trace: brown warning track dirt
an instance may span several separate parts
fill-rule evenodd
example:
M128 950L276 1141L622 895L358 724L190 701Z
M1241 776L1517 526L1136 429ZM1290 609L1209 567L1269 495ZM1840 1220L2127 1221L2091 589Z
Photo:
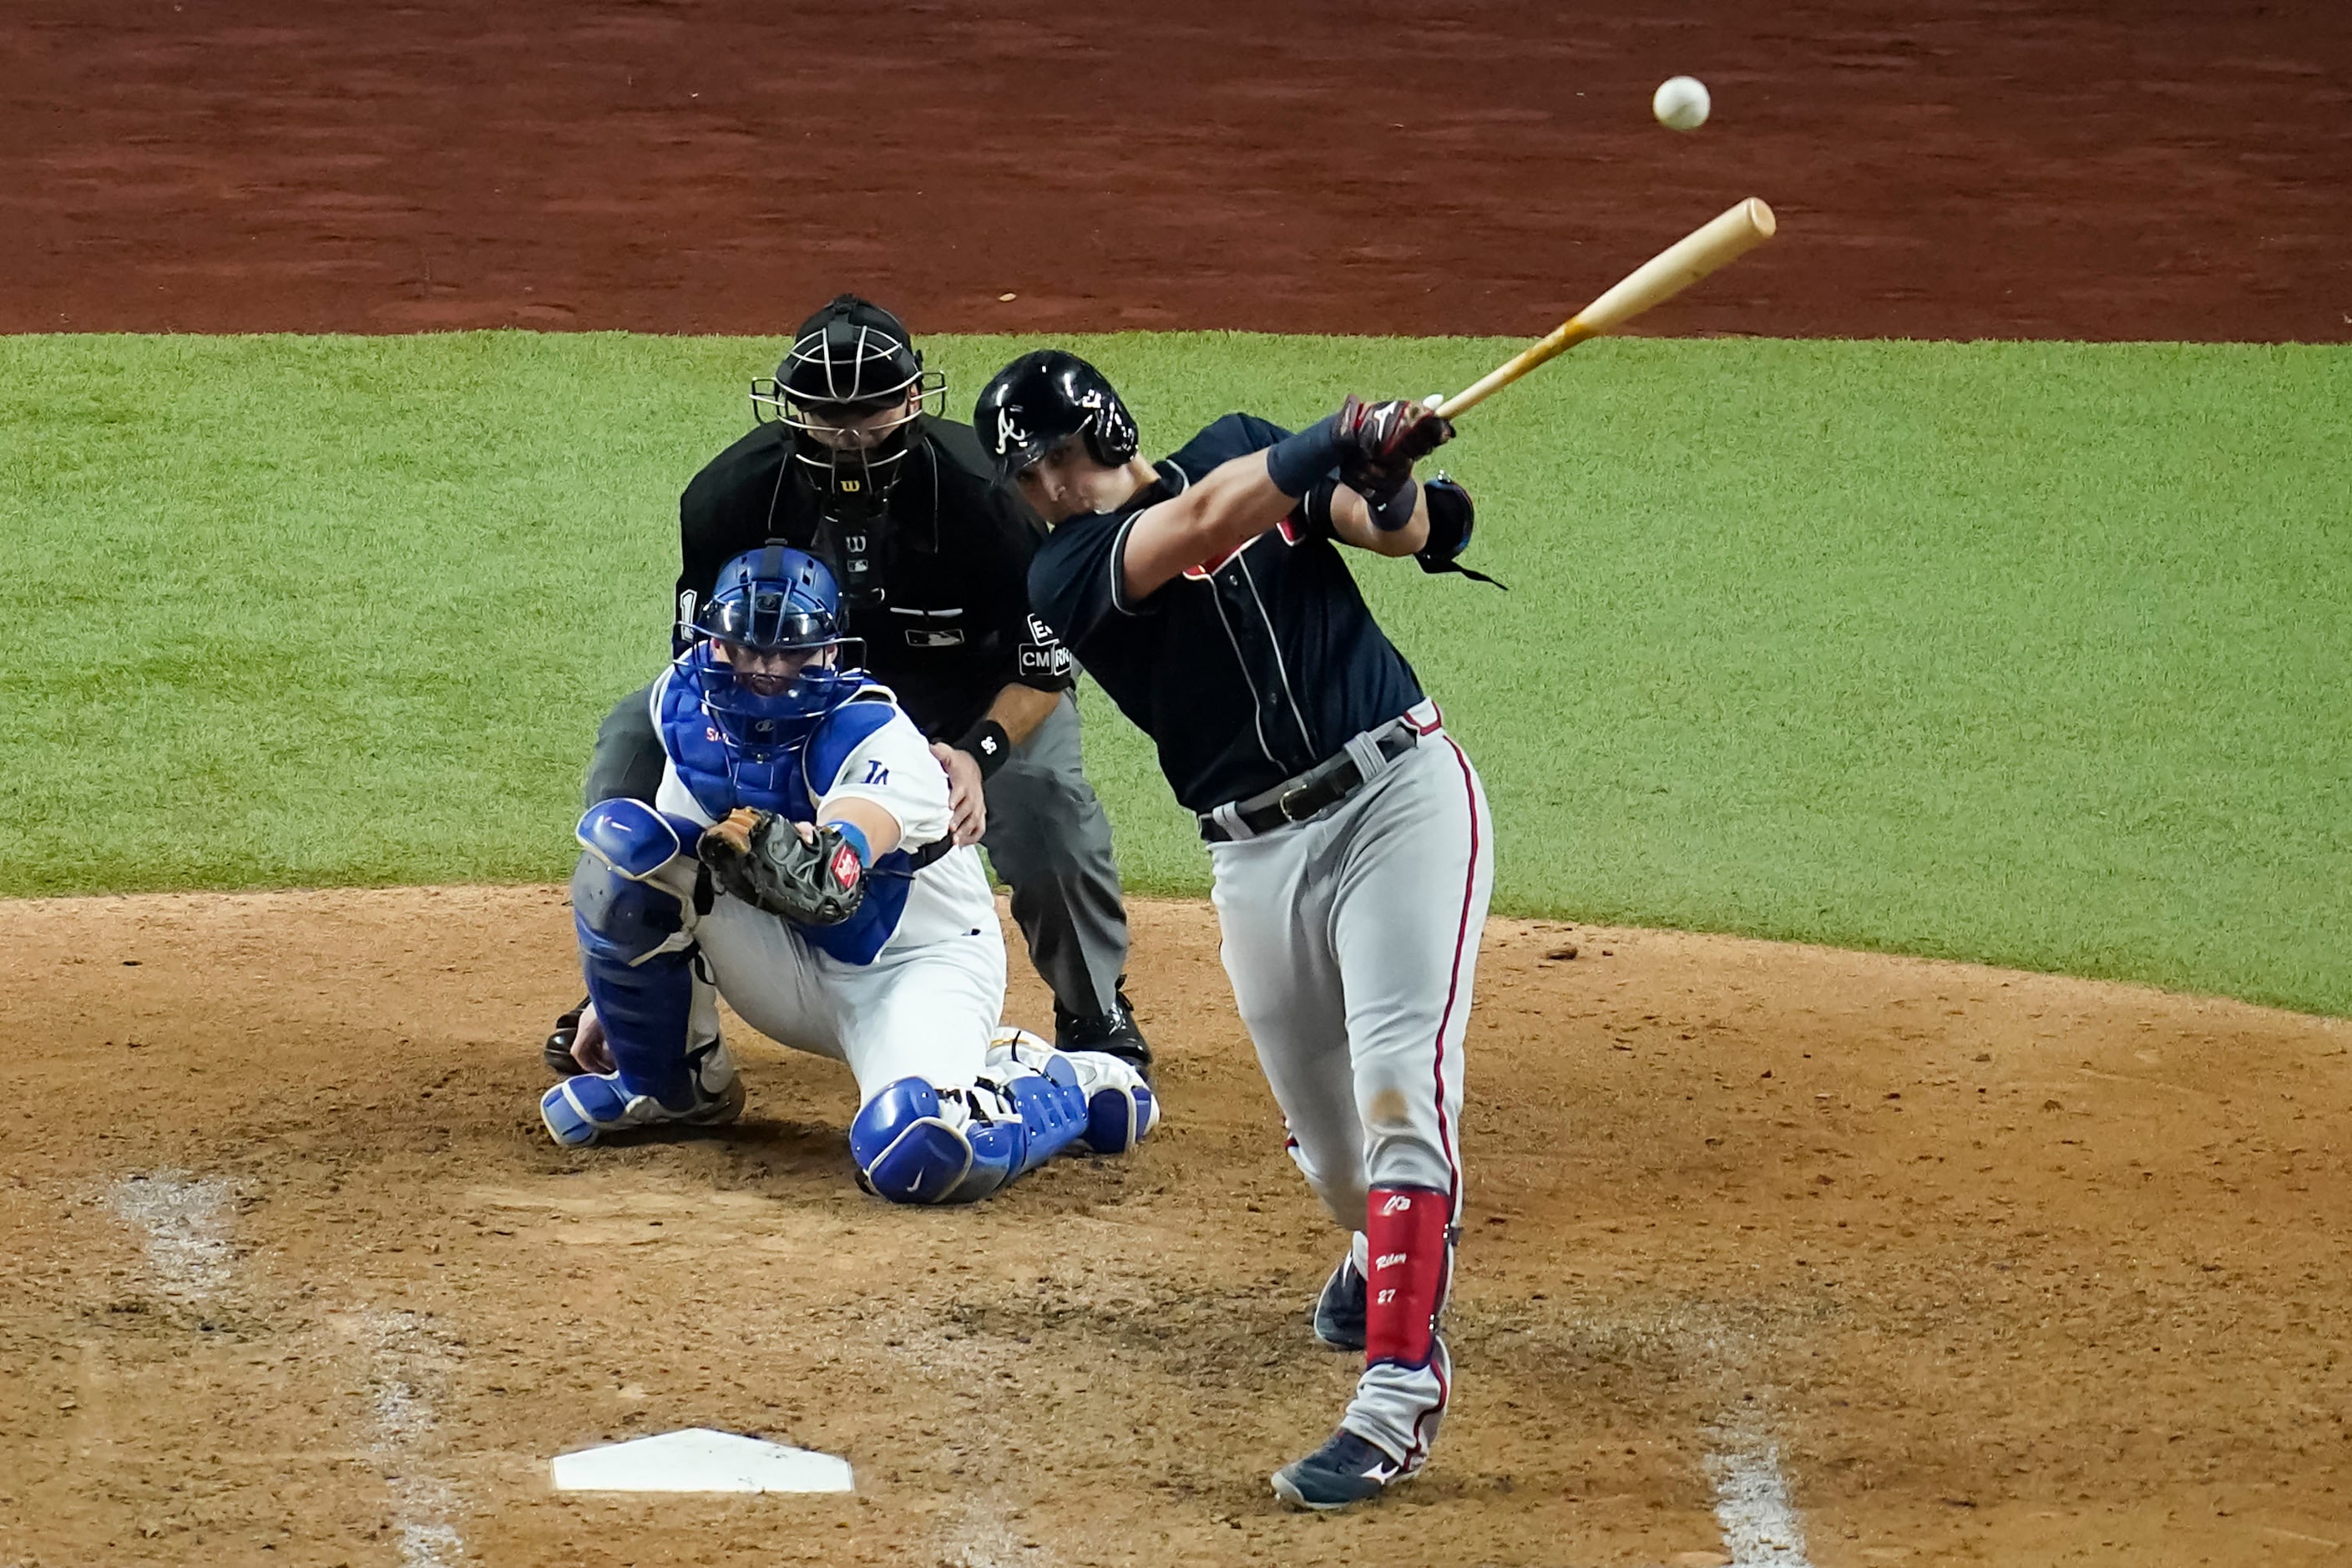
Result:
M357 331L499 326L776 333L845 286L891 301L919 331L1222 327L1363 333L1541 332L1657 247L1744 195L1764 195L1784 219L1779 242L1641 325L1660 333L2352 341L2344 193L2352 187L2352 6L2190 0L1997 0L1913 6L1868 0L1567 7L1517 0L1054 6L1000 0L702 0L323 5L299 0L15 0L0 16L0 330ZM1688 137L1650 121L1651 88L1678 71L1711 84L1717 118Z
M2352 1311L2347 1309L2352 1024L2052 977L1720 939L1496 921L1487 932L1471 1057L1468 1226L1453 1324L1460 1401L1429 1473L1379 1510L1336 1521L1278 1512L1264 1480L1338 1411L1351 1373L1309 1340L1303 1313L1338 1247L1296 1176L1225 992L1203 908L1140 905L1135 994L1163 1057L1169 1125L1128 1162L1064 1162L971 1211L896 1211L855 1192L843 1146L851 1087L836 1066L747 1041L752 1110L724 1135L564 1154L536 1128L536 1035L572 987L568 919L559 889L467 889L0 903L0 1017L13 1093L0 1122L0 1228L11 1277L0 1312L0 1562L19 1564L1424 1563L1575 1565L1697 1562L1719 1545L1705 1459L1727 1422L1775 1438L1817 1564L2325 1563L2352 1542ZM769 1434L851 1457L856 1499L580 1500L549 1490L547 1458L578 1445L696 1424ZM179 1182L208 1183L216 1230L145 1253L131 1212ZM1042 1019L1045 995L1024 973L1011 1012Z

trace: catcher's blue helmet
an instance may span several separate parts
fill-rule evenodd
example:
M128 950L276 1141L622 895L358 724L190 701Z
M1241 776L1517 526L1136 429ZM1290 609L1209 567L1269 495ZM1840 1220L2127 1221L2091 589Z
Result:
M751 760L762 760L800 744L824 716L854 695L863 678L840 665L841 595L831 571L815 556L778 543L740 554L720 569L710 599L696 618L696 640L679 662L730 749ZM789 674L756 671L757 655L814 655Z

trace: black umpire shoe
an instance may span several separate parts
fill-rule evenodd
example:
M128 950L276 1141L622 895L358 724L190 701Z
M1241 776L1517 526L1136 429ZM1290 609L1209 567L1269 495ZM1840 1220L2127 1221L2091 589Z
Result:
M566 1078L576 1076L583 1071L572 1055L572 1048L576 1039L583 1013L589 1005L589 998L583 997L579 1004L560 1015L553 1029L543 1042L542 1052L546 1067L558 1077Z
M1112 1008L1101 1014L1074 1015L1055 1002L1055 1047L1060 1050L1101 1052L1124 1060L1150 1079L1152 1058L1150 1049L1134 1018L1129 1001L1122 989L1116 992Z

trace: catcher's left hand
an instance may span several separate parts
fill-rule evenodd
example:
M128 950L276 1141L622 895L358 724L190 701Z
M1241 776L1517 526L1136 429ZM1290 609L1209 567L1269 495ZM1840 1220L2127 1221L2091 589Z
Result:
M804 925L834 925L848 920L860 906L866 890L866 868L856 850L835 826L792 823L771 813L740 807L701 835L696 852L724 892L765 911Z

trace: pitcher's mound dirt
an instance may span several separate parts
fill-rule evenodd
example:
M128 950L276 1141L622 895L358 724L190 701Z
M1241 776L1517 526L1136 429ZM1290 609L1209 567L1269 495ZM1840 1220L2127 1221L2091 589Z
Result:
M2352 1542L2346 1119L2352 1104L2352 1026L2144 990L1738 941L1498 921L1487 931L1465 1140L1472 1186L1452 1328L1459 1399L1428 1474L1375 1510L1331 1520L1280 1512L1265 1476L1325 1432L1352 1371L1309 1339L1304 1311L1339 1247L1281 1154L1279 1125L1229 1005L1205 909L1141 905L1132 992L1162 1056L1169 1125L1129 1161L1062 1163L975 1210L894 1211L856 1192L843 1148L850 1084L836 1066L748 1041L751 1114L726 1134L564 1154L536 1127L537 1036L574 989L567 914L556 889L455 889L30 901L0 905L10 1109L0 1114L0 1212L12 1279L0 1307L0 1562L26 1564L1424 1563L1568 1565L1717 1561L1709 1454L1774 1444L1815 1563L2323 1563ZM552 1494L547 1458L584 1444L693 1425L759 1433L849 1456L854 1499L610 1499ZM1011 1015L1044 1019L1043 993L1023 973Z

